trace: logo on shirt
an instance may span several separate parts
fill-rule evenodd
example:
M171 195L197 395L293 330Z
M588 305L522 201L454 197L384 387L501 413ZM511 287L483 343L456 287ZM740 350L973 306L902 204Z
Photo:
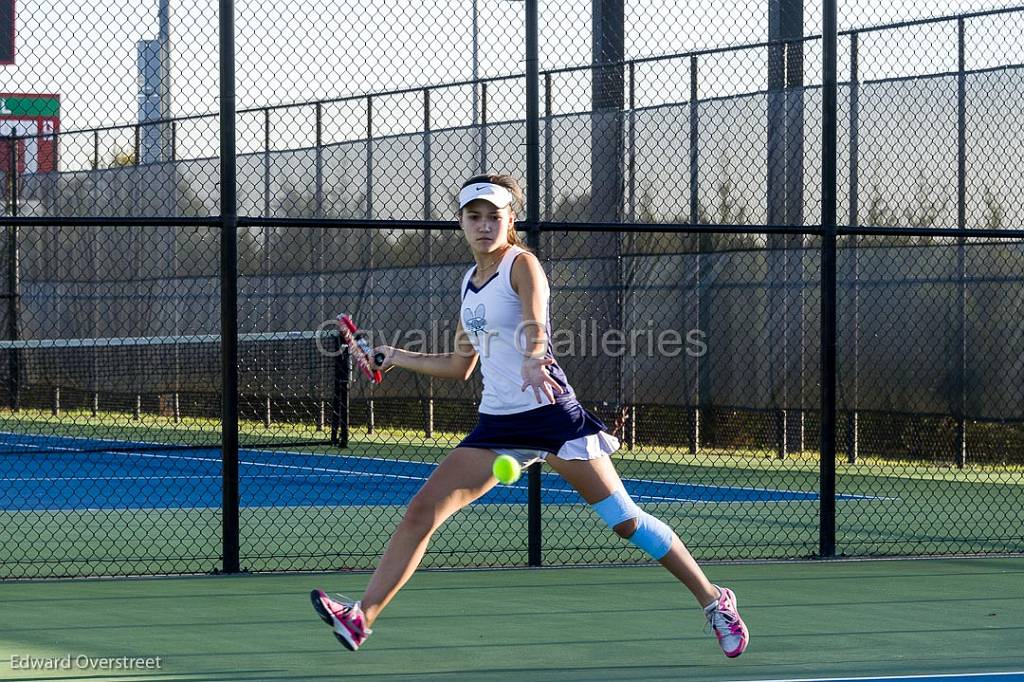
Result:
M463 312L463 321L466 332L480 333L484 331L486 324L486 320L485 316L486 312L485 305L481 302L475 309L465 308Z

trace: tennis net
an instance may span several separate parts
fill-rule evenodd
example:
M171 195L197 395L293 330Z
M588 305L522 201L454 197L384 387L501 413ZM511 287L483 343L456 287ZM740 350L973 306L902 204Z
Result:
M144 337L10 340L0 341L0 385L6 386L6 401L0 415L0 450L15 450L26 438L71 440L81 450L113 450L121 440L125 449L219 447L221 429L221 338L218 334ZM242 334L238 336L238 399L240 418L240 442L248 448L336 442L340 404L346 371L335 332L294 331Z

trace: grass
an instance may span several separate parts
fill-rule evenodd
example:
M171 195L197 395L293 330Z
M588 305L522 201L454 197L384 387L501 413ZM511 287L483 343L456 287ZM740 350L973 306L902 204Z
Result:
M837 492L871 498L837 503L837 552L846 555L997 553L1024 551L1024 480L1019 467L976 466L963 470L920 462L907 463L863 457L856 465L837 460ZM219 509L168 509L126 508L48 512L0 512L0 543L6 550L0 561L0 577L215 572L221 565L221 518ZM405 509L399 505L343 507L286 506L242 509L240 538L243 567L251 571L371 569ZM672 525L701 560L813 557L819 550L819 504L813 501L649 504L644 507ZM711 450L694 455L681 448L643 447L616 453L616 465L623 477L719 486L814 491L818 490L818 454L804 451L782 460L759 450ZM527 564L527 510L517 505L476 504L462 511L437 533L424 562L428 566L498 566ZM177 425L168 418L145 415L135 423L125 414L68 412L58 420L44 411L0 414L0 431L175 443L211 437L209 445L218 446L218 421L192 418ZM296 440L324 440L323 445L296 447L302 452L438 462L461 435L438 432L430 442L419 432L403 430L352 431L348 450L338 450L310 425L246 423L242 427L242 441L277 443L275 449L288 450ZM546 564L635 563L646 561L641 553L608 532L584 504L543 506L543 557ZM267 496L287 480L243 481L243 485L267 485Z
M68 410L55 417L49 411L23 409L16 413L4 408L0 412L0 431L30 435L63 436L189 446L206 444L213 448L220 447L220 419L187 416L177 423L171 417L145 413L137 420L123 412L99 412L95 417L89 410ZM683 447L641 444L633 449L622 448L616 455L621 467L664 464L676 467L722 467L776 472L817 470L821 459L816 449L790 453L782 460L769 449L705 447L698 455ZM927 460L907 460L861 456L856 464L850 464L843 458L837 458L837 470L856 472L870 471L887 472L894 476L936 480L1019 483L1024 470L1021 464L972 463L962 470L949 463L935 464ZM422 431L399 428L377 428L371 435L364 426L350 429L347 455L389 457L405 456L428 462L439 462L465 433L435 430L433 438L427 439ZM338 454L340 449L330 444L330 428L319 429L311 423L277 421L268 426L261 421L242 419L238 426L243 448L248 442L272 445L279 444L287 451L289 442L302 442L301 451ZM322 441L320 445L305 445L316 441Z

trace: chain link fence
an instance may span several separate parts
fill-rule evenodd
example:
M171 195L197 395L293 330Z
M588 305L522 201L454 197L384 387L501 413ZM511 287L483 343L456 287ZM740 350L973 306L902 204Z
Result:
M990 2L809 5L783 0L683 8L672 2L462 0L433 2L167 3L147 7L108 3L85 12L18 5L0 105L0 168L3 184L0 444L0 577L372 568L415 490L475 422L480 378L457 383L394 370L380 386L363 382L338 347L333 318L349 312L377 343L448 353L459 316L459 281L474 261L455 222L454 194L465 177L484 171L511 173L527 190L518 223L551 281L552 345L578 395L623 441L615 463L633 497L674 527L700 560L1020 552L1024 547L1024 326L1024 186L1021 131L1024 8ZM437 532L424 564L441 567L642 562L645 556L611 533L556 475L538 472L467 507ZM73 44L54 61L47 47Z

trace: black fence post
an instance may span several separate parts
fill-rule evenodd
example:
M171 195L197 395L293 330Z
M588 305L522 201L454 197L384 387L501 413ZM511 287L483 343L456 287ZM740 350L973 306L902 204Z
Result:
M545 104L544 113L545 122L544 165L544 205L543 220L553 220L554 182L553 158L554 154L553 118L553 103L552 78L550 73L544 73L544 100Z
M323 191L324 181L323 175L324 161L323 138L323 107L319 101L315 106L315 149L316 176L315 217L318 220L324 217L324 195ZM317 298L316 302L318 319L323 320L327 317L325 287L325 235L328 231L322 228L316 230L316 252L314 256L317 281ZM318 403L316 407L316 431L323 431L325 407L322 390L318 379L317 384Z
M220 86L220 157L221 201L220 270L222 405L222 529L223 573L234 573L240 570L239 524L238 431L237 292L238 267L237 232L238 228L236 171L234 0L219 0Z
M369 220L374 219L374 140L373 95L366 97L366 149L365 154L366 162L365 217ZM370 275L367 305L369 329L373 330L375 321L374 316L376 310L374 276L375 231L368 231L368 245L367 250ZM367 406L367 433L371 435L375 433L375 409L374 386L371 382L368 387Z
M480 149L479 166L479 170L480 174L488 172L488 84L485 82L480 85L481 94L480 103L480 140L479 145Z
M271 152L270 145L270 134L271 125L269 108L264 108L263 113L263 209L263 216L269 218L271 211L270 206L271 184L270 157ZM264 248L268 248L266 238L266 231L270 228L264 228Z
M432 132L431 109L431 91L427 87L423 92L423 122L424 136L423 141L424 187L423 221L431 221L433 212L432 191ZM432 242L434 233L428 226L424 231L424 248L427 272L428 307L427 314L428 323L432 323L435 314L433 258ZM434 438L434 378L429 375L426 379L426 400L424 404L424 424L425 438Z
M540 256L539 249L540 174L539 55L538 0L525 0L526 62L526 156L527 196L527 244ZM528 566L542 566L541 484L540 467L534 466L528 469Z
M850 394L851 408L847 417L846 454L848 463L857 463L859 453L859 416L858 412L860 379L860 325L861 319L859 235L850 235L849 239L851 254L851 267L852 323L850 331ZM849 227L856 227L859 223L859 96L860 92L859 75L859 35L855 32L850 35L850 61L849 164Z
M823 8L822 167L822 200L821 217L823 232L821 262L821 384L820 503L819 553L821 557L832 557L836 554L835 445L836 422L836 280L837 124L837 0L824 0Z
M629 88L628 93L628 131L627 176L628 212L626 218L629 223L634 223L636 219L636 75L635 62L630 61L628 65ZM620 289L619 308L623 313L620 329L625 333L626 324L625 317L625 310L633 311L634 315L632 324L637 327L639 323L635 315L636 307L633 300L632 292L636 266L632 254L635 248L632 231L626 233L624 241L624 252L631 256L627 269L620 249L619 267L620 281L624 284ZM624 427L624 439L627 449L632 450L636 445L636 384L637 364L635 352L629 352L629 392L628 399L624 401L620 398L620 403L625 402L625 406L620 406L620 414L615 418L620 419Z
M350 381L351 377L349 349L341 344L340 337L336 337L336 346L334 355L331 418L331 444L344 450L349 444L350 404Z
M8 225L7 230L7 259L8 275L7 279L8 299L8 338L17 341L20 337L21 282L20 277L20 231L18 225ZM7 138L9 151L7 180L9 185L9 214L13 217L17 217L19 212L18 179L18 139L13 135ZM14 412L20 409L21 354L19 349L10 349L8 359L9 376L8 383L9 405Z

